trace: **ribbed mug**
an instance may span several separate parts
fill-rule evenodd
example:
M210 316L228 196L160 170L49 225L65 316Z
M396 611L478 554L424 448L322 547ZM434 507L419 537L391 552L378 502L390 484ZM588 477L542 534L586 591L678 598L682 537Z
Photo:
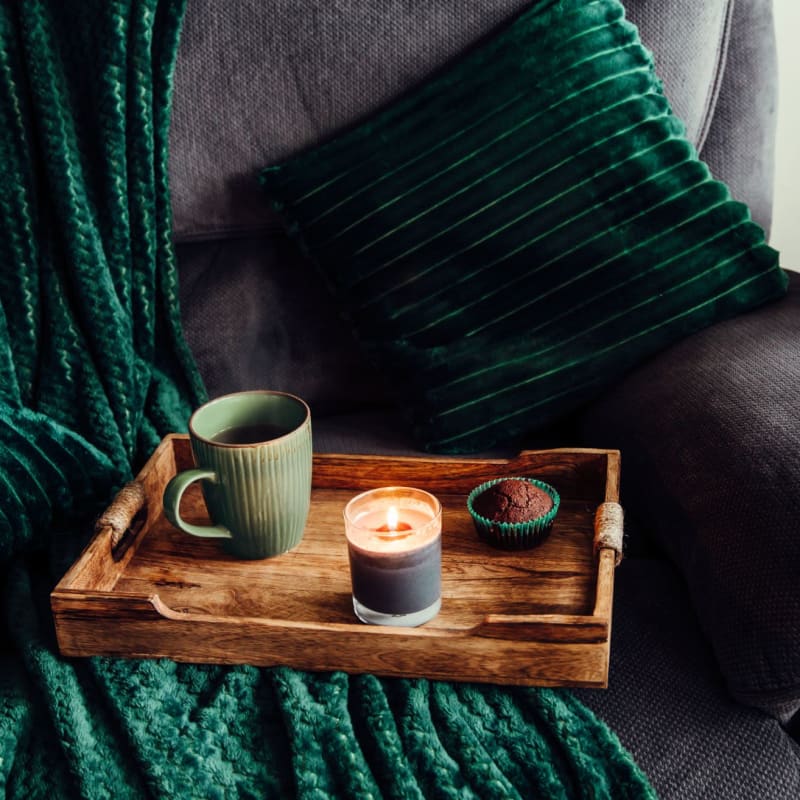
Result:
M189 420L189 432L196 468L182 471L171 479L164 491L163 501L166 518L179 529L193 536L224 539L227 550L238 558L262 559L283 553L297 546L302 539L310 504L312 461L311 415L308 405L301 399L290 394L272 391L248 391L218 397L198 408ZM202 488L212 525L199 525L187 522L179 515L181 497L190 484L202 479Z

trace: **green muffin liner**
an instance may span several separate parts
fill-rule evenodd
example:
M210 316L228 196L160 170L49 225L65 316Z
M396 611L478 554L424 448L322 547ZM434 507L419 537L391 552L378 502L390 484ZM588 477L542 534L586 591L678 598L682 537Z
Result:
M470 492L466 503L478 535L482 540L495 547L514 550L532 548L542 543L548 536L560 506L560 496L552 486L539 480L525 477L512 476L495 479L482 483ZM507 480L524 480L545 491L553 501L553 507L545 514L526 522L514 523L492 521L479 514L473 507L473 501L482 493L494 485Z

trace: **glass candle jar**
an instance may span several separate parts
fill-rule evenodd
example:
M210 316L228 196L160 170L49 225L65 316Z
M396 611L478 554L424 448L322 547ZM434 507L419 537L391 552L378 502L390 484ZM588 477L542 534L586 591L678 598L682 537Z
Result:
M441 608L441 505L437 498L423 490L406 487L385 487L364 492L350 500L344 511L345 526L351 575L354 612L365 623L401 626L418 626L433 618Z

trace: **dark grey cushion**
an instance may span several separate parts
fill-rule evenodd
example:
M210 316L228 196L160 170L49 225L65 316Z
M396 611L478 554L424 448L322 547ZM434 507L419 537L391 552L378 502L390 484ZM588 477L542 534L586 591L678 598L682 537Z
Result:
M648 776L662 800L783 800L800 797L800 752L775 719L732 700L721 683L715 660L692 612L681 577L663 561L628 558L617 568L609 682L607 690L574 690L576 695L609 724Z
M188 4L176 69L170 164L175 234L178 239L209 238L266 229L274 219L255 181L259 168L324 139L402 93L517 14L527 3L523 0L482 0L465 4L439 0L420 5L405 0L314 2L237 2L221 4L212 0L193 0ZM641 0L627 0L630 19L639 25L644 43L655 52L658 71L674 109L685 122L690 141L702 142L713 107L727 43L729 0L672 0L665 15L663 5ZM748 202L748 192L736 197Z
M762 708L785 722L800 709L800 406L800 276L793 273L787 298L689 337L637 370L586 412L582 420L586 444L621 448L623 456L622 499L627 511L640 519L685 576L693 604L732 694L743 702Z
M264 388L291 392L307 399L315 416L360 410L383 403L382 383L355 346L352 335L329 301L329 293L311 264L300 256L293 244L280 237L264 237L181 244L177 249L180 274L180 299L184 332L210 397L243 389Z

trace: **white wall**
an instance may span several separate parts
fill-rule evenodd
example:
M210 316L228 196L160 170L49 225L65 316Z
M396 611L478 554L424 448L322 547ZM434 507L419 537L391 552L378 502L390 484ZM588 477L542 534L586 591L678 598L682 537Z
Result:
M779 75L778 118L774 207L770 245L781 251L781 263L786 268L800 272L800 45L797 38L800 33L800 2L796 0L774 0L776 26Z

